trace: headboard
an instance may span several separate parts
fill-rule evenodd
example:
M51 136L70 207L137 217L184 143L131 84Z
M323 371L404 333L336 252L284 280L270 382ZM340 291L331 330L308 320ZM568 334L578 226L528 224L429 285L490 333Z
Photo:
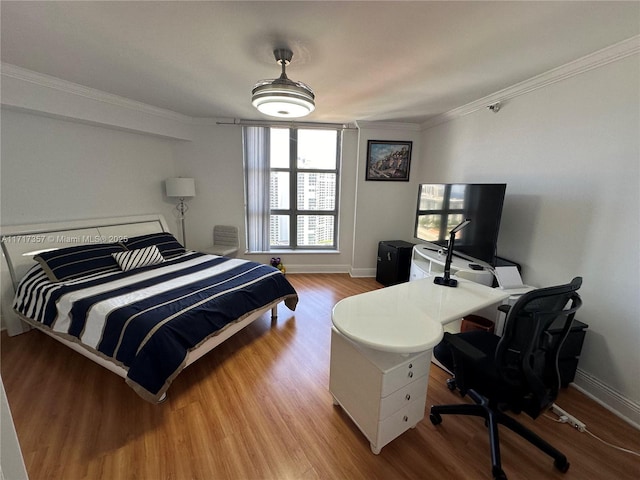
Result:
M2 257L0 265L2 306L1 315L10 336L26 331L23 324L12 310L12 303L16 288L20 280L35 263L34 257L39 251L70 247L70 246L95 243L109 243L118 241L126 237L169 231L166 221L161 214L108 218L37 224L4 226L0 227L0 241Z

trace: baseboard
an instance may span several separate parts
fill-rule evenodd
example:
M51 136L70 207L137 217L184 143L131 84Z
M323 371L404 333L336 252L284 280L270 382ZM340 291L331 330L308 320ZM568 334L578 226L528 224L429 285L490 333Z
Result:
M337 265L311 264L307 265L297 264L286 264L286 272L294 274L299 273L299 274L306 273L350 273L350 265Z
M352 277L356 278L365 277L376 277L376 268L353 268L349 265L329 265L319 264L321 265L311 264L306 265L298 264L286 265L287 273L297 274L296 273L304 274L313 273L348 273Z
M640 405L626 398L618 392L606 385L596 378L578 368L574 381L571 385L635 428L640 430Z
M375 277L376 275L376 268L350 268L349 272L351 276L355 278L366 277Z

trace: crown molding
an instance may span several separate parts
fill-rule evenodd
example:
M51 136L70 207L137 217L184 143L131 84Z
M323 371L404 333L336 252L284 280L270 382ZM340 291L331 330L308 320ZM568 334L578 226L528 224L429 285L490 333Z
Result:
M224 117L192 117L190 122L194 125L216 125L221 123L230 124L234 124L241 125L237 119L230 118Z
M566 64L494 93L477 100L434 117L421 124L421 129L425 130L485 108L497 102L502 102L526 94L591 70L625 58L632 55L640 53L640 34Z
M421 124L400 122L369 121L358 120L354 122L355 126L359 129L378 129L393 130L414 131L418 131L422 130Z
M44 87L79 96L100 102L137 111L143 113L179 122L191 124L193 119L189 116L185 115L170 110L164 109L92 88L84 86L55 77L33 71L7 63L1 63L1 72L3 76L35 84Z

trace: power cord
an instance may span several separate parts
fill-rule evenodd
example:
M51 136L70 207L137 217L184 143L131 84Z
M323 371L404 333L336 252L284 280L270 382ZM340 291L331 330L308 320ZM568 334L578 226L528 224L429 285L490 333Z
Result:
M640 453L633 450L624 448L610 443L604 440L591 432L585 427L584 429L576 430L580 432L586 432L594 438L606 445L617 450L633 455L640 457ZM557 423L569 423L569 417L565 415L560 415L557 419L548 414L544 414L543 416Z
M627 453L640 457L640 453L635 451L614 445L606 441L605 441L591 432L587 429L583 430L593 437L606 445L610 447L621 451Z

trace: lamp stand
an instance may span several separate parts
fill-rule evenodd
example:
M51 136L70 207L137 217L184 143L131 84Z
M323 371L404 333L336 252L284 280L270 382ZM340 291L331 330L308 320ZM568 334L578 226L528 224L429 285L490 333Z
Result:
M184 197L181 197L179 202L176 207L176 208L179 213L179 218L181 223L182 239L186 249L186 245L185 222L185 214L188 210L188 205L184 201Z
M453 251L456 232L451 232L448 246L447 253L444 270L444 276L442 277L438 276L434 278L434 283L440 285L451 287L457 287L458 283L456 279L450 278L450 274L452 261Z
M438 277L440 276L434 278L434 284L452 287L457 287L458 281L450 277L450 274L456 233L466 227L471 221L470 219L465 219L450 231L450 236L444 270L444 277Z

